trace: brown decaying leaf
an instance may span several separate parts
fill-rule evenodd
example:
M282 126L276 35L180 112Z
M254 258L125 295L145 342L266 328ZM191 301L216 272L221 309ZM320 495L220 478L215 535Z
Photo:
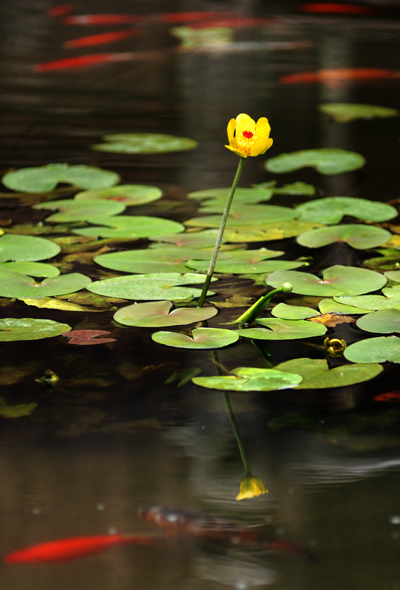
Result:
M356 322L354 318L347 315L332 313L334 314L325 314L307 319L315 323L319 323L324 325L327 327L333 327L339 324L344 323L351 323Z
M60 335L67 337L69 340L68 344L85 345L92 345L114 342L117 340L113 338L98 338L98 336L106 335L111 333L109 331L97 330L71 330Z

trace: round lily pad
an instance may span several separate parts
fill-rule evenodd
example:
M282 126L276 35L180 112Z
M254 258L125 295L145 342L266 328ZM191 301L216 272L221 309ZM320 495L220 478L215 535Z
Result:
M292 373L286 373L272 369L267 369L247 367L241 367L232 371L230 375L205 377L196 377L192 379L193 383L202 387L225 391L274 391L296 387L302 380L302 376Z
M60 274L60 270L56 267L50 264L43 263L37 262L29 262L20 261L16 262L12 262L0 263L0 270L9 270L33 277L44 277L49 278L58 276Z
M282 319L289 320L299 320L306 319L312 317L318 316L319 312L311 308L305 307L303 306L289 305L285 303L279 303L271 310L271 314L275 317Z
M291 172L306 167L313 167L320 173L326 175L334 175L349 172L361 168L365 163L365 159L359 154L354 152L341 149L331 148L322 148L318 149L303 150L290 153L285 153L266 161L265 168L272 173L282 173Z
M267 284L279 289L284 282L290 282L293 287L293 293L326 297L359 295L379 290L386 284L386 279L382 274L366 269L339 265L335 265L323 271L322 275L322 279L315 275L296 271L277 271L270 274L267 279Z
M45 166L25 168L7 173L2 180L3 184L8 188L15 191L34 193L39 193L50 192L56 187L58 183L66 183L71 184L80 188L89 189L101 188L111 186L118 183L120 179L119 175L113 172L90 166L80 165L75 165L71 166L65 163L60 164L49 164Z
M266 188L257 187L259 188L236 188L234 196L234 203L239 204L245 204L258 203L270 200L273 195L273 190ZM230 193L231 187L227 188L207 189L204 190L195 191L188 194L189 198L201 200L203 199L207 199L207 205L216 204L221 202L225 204Z
M296 216L296 212L292 209L285 207L269 205L238 205L232 207L228 219L227 228L259 225L268 223L270 224L284 221L292 219ZM198 218L194 218L184 222L186 226L205 227L219 227L221 222L221 215L211 215Z
M395 282L400 282L400 270L395 270L393 271L388 271L384 273L387 278Z
M88 286L91 281L89 277L79 273L72 273L45 279L41 282L37 282L31 277L18 272L2 269L0 272L0 296L12 298L28 298L47 297L71 293L78 291Z
M304 203L298 206L296 210L302 220L313 222L328 224L339 224L345 215L355 217L361 220L369 222L383 222L397 217L398 213L394 207L385 203L378 202L360 198L346 197L326 197L324 198L315 200Z
M157 343L172 347L190 349L215 349L224 347L232 344L238 341L239 337L236 331L216 328L197 328L192 331L192 336L176 332L159 331L152 335L152 339Z
M318 109L322 112L334 118L337 123L347 123L353 120L361 118L363 119L382 118L394 117L399 115L399 111L395 109L391 108L371 105L367 104L345 103L327 103L318 105Z
M383 337L369 338L355 343L348 346L344 352L346 359L354 363L374 363L389 362L400 363L400 339L396 336L389 336L387 337Z
M12 341L35 340L57 336L72 329L69 325L46 319L38 319L24 318L20 319L8 318L0 319L0 341Z
M44 238L12 234L5 234L0 239L0 262L13 261L35 261L44 260L56 256L61 250L60 246L51 241Z
M75 234L86 236L108 238L130 238L134 239L143 238L147 238L155 235L172 233L175 234L185 230L184 226L177 222L171 220L154 217L119 215L114 217L94 217L87 220L97 226L95 227L73 230Z
M384 309L366 314L357 320L357 326L361 329L368 332L383 333L389 333L400 332L400 309Z
M313 228L317 225L298 220L292 219L291 220L274 223L262 224L255 222L253 226L229 227L225 229L224 236L227 241L233 243L240 243L262 241L280 240L285 238L297 236ZM203 218L197 218L197 224L193 223L193 225L200 226Z
M294 269L303 266L304 262L288 261L261 261L249 263L248 261L244 259L233 257L232 259L226 260L217 260L215 267L215 272L219 273L242 274L259 274L268 273L279 270L285 270ZM203 260L188 260L186 266L189 268L202 271L207 271L209 264Z
M321 336L325 334L327 329L324 325L303 320L286 320L278 318L262 319L257 318L257 323L266 328L250 328L238 330L239 335L243 337L259 340L288 340L310 338Z
M144 185L119 185L113 187L84 191L75 195L74 199L77 200L98 199L102 199L114 201L121 203L127 207L141 205L156 201L162 197L162 190L156 187Z
M200 249L214 247L218 233L217 229L191 232L174 234L170 234L151 236L150 240L157 242L164 242L183 247ZM149 247L158 247L160 244L153 244ZM223 238L222 243L226 242Z
M391 233L379 227L358 225L354 224L349 224L345 225L335 225L311 230L300 235L297 240L300 245L311 248L319 248L335 242L344 242L356 249L371 249L379 246L390 240Z
M121 134L107 135L102 138L105 143L92 145L92 149L106 152L132 154L152 154L173 152L190 150L198 147L198 142L188 138L163 134L141 133L123 133Z
M212 307L198 308L186 308L180 307L170 312L173 303L170 301L159 301L130 305L119 309L114 315L115 320L124 325L140 327L162 327L184 325L207 320L217 314L217 309Z
M361 313L365 313L365 311L374 311L386 309L400 309L400 288L396 287L391 288L385 288L382 290L385 296L379 295L365 295L354 297L335 297L335 301L345 305L360 308L362 309ZM353 313L357 313L355 310Z
M112 216L118 214L125 210L125 205L118 202L101 199L82 200L78 201L73 199L67 199L63 200L49 201L34 205L34 209L43 209L58 210L61 212L52 214L46 218L46 222L63 222L84 221L95 216Z

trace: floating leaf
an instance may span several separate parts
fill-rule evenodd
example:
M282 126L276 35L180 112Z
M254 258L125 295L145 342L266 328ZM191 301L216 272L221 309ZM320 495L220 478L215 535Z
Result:
M43 238L20 235L5 234L0 239L0 262L13 261L33 261L44 260L56 256L60 251L60 247L52 241Z
M17 262L8 262L0 263L0 270L9 270L27 275L34 277L44 277L49 278L58 276L60 272L58 268L50 264L35 262L29 262L19 261Z
M36 308L55 309L65 311L91 312L102 311L100 310L95 310L73 303L69 301L65 301L49 297L44 297L40 298L23 298L19 300L29 306L38 307Z
M195 297L200 296L202 290L192 287L185 287L181 285L200 284L204 284L205 279L205 275L199 275L192 273L187 273L182 275L177 273L157 273L159 274L137 275L133 275L120 277L94 282L86 288L97 294L114 297L119 297L130 300L153 300L160 301L164 300L179 301L188 301ZM214 293L208 292L209 296Z
M45 166L25 168L7 173L2 180L3 184L8 188L15 191L34 193L39 193L50 192L56 187L58 183L66 183L71 184L80 188L89 189L101 188L111 186L118 183L120 179L119 175L113 172L90 166L82 165L70 165L63 163L61 164L49 164Z
M379 363L388 361L389 362L400 363L400 339L396 336L389 336L387 337L382 337L370 338L354 343L347 347L344 353L345 358L351 362L358 363Z
M107 135L102 138L106 143L98 144L90 146L95 150L115 153L138 154L153 154L182 151L194 149L198 146L198 142L188 138L163 134L141 133L123 133L121 134Z
M316 194L316 190L314 186L300 181L285 185L283 187L277 188L273 187L272 189L274 194L282 194L299 195L303 195L312 196Z
M289 360L274 367L278 370L299 374L303 377L303 381L295 389L313 389L334 388L344 386L348 386L366 381L372 379L378 375L383 371L383 367L379 364L353 365L344 365L330 370L326 360L322 360L303 358ZM345 350L345 357L347 352L351 346Z
M310 318L309 321L321 324L327 327L334 327L342 323L351 323L356 322L354 318L349 316L335 313L326 313L321 315Z
M94 217L87 220L91 223L100 225L104 227L96 227L74 230L73 233L80 235L86 236L110 238L133 238L131 239L146 238L160 234L175 234L185 230L184 226L177 222L171 220L154 217L119 215L115 217Z
M113 338L101 338L98 336L104 336L110 334L110 331L98 330L72 330L61 335L69 339L68 344L81 345L93 345L109 343L117 341Z
M400 287L394 287L392 288L385 288L382 290L385 296L377 295L367 295L355 297L335 297L335 300L348 306L353 306L363 310L358 313L365 313L365 311L374 311L388 309L400 309Z
M387 333L400 332L400 309L383 309L365 315L357 320L357 326L361 329L368 332L383 333Z
M317 337L325 334L326 330L325 326L317 324L311 323L305 320L285 320L277 318L267 319L263 319L257 318L257 323L269 329L259 328L250 328L237 330L240 336L257 340L288 340Z
M366 310L360 307L348 305L344 303L346 301L351 298L343 298L343 303L332 299L323 299L319 302L318 306L321 313L324 314L330 313L349 314L355 315L358 314L364 314ZM337 300L341 299L338 296Z
M199 308L185 308L181 307L170 312L172 305L171 301L156 302L137 304L127 306L120 309L114 314L114 319L124 325L142 327L160 327L184 325L204 321L209 319L217 314L217 310L211 307Z
M13 341L34 340L58 336L64 332L68 332L71 328L69 325L45 319L18 318L20 319L9 318L5 319L0 319L0 341Z
M119 214L125 209L125 205L119 202L100 199L89 199L77 201L73 199L66 199L64 200L48 201L34 205L34 209L43 209L58 210L61 212L52 214L46 218L46 222L63 222L84 221L95 216L103 216L107 217Z
M235 343L239 338L237 332L225 329L211 328L197 328L192 331L192 336L175 332L160 331L153 334L152 339L157 343L172 347L190 349L212 349L221 348Z
M120 185L112 187L80 192L74 196L74 200L101 199L115 201L121 203L127 207L141 205L156 201L162 197L162 190L156 187L144 185Z
M288 372L286 373L272 369L267 369L247 367L240 367L232 371L230 375L205 377L195 377L192 381L197 385L207 388L226 391L274 391L296 387L303 380L300 375Z
M240 205L236 206L232 206L228 219L227 228L232 229L236 227L251 226L265 224L270 224L285 221L296 217L295 211L291 208L269 205ZM186 226L203 227L220 227L221 215L210 215L198 218L194 218L184 222Z
M381 289L386 283L386 278L379 273L365 269L347 266L335 265L323 271L323 279L311 274L294 271L278 271L271 273L268 277L267 284L279 289L283 283L290 282L293 287L293 293L326 297L359 295Z
M296 220L290 220L277 223L271 223L260 225L255 222L253 226L233 227L226 229L224 235L226 241L234 243L279 240L286 238L297 236L316 227L320 227L320 224L311 224L307 222ZM199 222L204 218L198 218Z
M284 173L294 171L304 167L313 167L320 173L326 175L334 175L349 172L361 168L365 163L365 159L360 154L342 149L328 148L317 149L303 150L290 153L285 153L266 161L265 167L269 172L276 173Z
M0 417L12 419L30 415L36 408L38 404L34 402L24 404L12 405L7 405L3 399L4 398L0 398Z
M285 303L278 303L271 311L272 315L278 318L290 320L296 320L307 319L319 315L319 312L313 309L307 307L301 306L289 305Z
M41 282L37 282L32 278L21 273L7 270L0 270L0 296L14 298L37 298L70 293L80 290L88 286L91 281L89 277L79 273L73 273L46 279Z
M337 123L347 123L356 119L363 118L361 119L384 118L399 116L399 111L395 109L386 107L376 106L366 104L346 103L327 103L318 105L318 109L322 112L334 118Z
M387 278L395 282L400 282L400 270L395 270L393 271L388 271L384 273Z
M218 273L243 274L256 274L269 273L278 270L287 270L296 268L303 266L303 262L289 261L263 261L250 263L238 257L231 260L217 260L214 271ZM203 271L207 271L209 265L208 261L190 260L186 264L186 266L192 269Z
M391 236L390 232L381 228L370 226L348 224L346 225L335 225L323 228L314 229L299 236L297 240L300 245L311 248L319 248L335 242L344 242L357 249L371 249L381 245L389 240Z
M152 241L165 242L188 248L209 248L214 246L218 234L218 230L211 229L211 230L198 231L194 232L162 235L153 236L149 237ZM159 247L159 244L153 244L149 247ZM222 243L226 241L223 239Z
M237 188L234 197L234 203L239 204L245 204L258 203L270 200L273 195L273 190L261 187L257 187L255 188ZM218 188L216 189L208 189L192 192L188 194L188 198L199 199L208 199L207 205L210 205L219 202L225 203L230 193L231 188Z
M344 216L351 216L367 222L383 222L397 217L398 213L394 207L385 203L378 202L365 199L349 197L327 197L312 201L297 206L296 210L302 220L328 224L339 224Z

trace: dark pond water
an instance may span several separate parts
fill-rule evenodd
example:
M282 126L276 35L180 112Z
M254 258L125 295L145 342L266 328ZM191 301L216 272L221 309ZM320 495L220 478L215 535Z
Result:
M231 402L253 472L261 479L270 492L252 500L235 501L244 469L221 393L165 381L175 372L197 367L210 376L216 371L211 353L170 349L151 342L151 331L119 326L112 319L112 312L93 313L40 310L15 303L0 307L2 317L38 317L68 323L74 328L108 329L117 342L95 346L71 346L61 337L34 342L1 343L2 398L9 404L38 402L30 417L2 421L0 433L0 554L53 539L119 532L151 534L156 531L135 516L137 507L151 504L203 512L245 523L260 522L272 537L298 543L318 555L317 563L304 562L293 555L243 547L211 546L194 540L166 547L126 547L62 565L1 565L1 587L8 590L67 589L127 590L133 588L195 589L273 587L279 589L400 589L400 451L398 406L374 403L374 395L398 389L398 371L393 364L377 380L356 386L324 390L291 390L262 394L231 394ZM399 108L400 79L350 81L336 85L313 84L283 85L278 80L284 74L342 68L399 69L400 21L393 18L319 16L300 14L294 4L282 2L142 1L78 0L71 14L129 14L156 15L181 11L234 10L244 17L270 17L265 26L234 29L234 43L226 47L181 52L168 24L149 17L139 35L108 45L66 50L63 43L82 36L123 29L128 26L68 26L46 13L55 5L49 0L2 0L1 13L0 152L2 170L58 162L93 165L119 172L123 182L159 186L165 192L162 201L134 209L139 215L156 215L181 221L196 214L187 192L230 185L236 165L235 157L224 148L226 123L241 112L271 120L275 154L309 148L338 147L362 153L367 162L362 171L325 178L310 169L281 176L279 183L301 180L317 185L321 193L390 201L398 198L399 120L356 121L348 125L335 124L315 108L322 102L354 102ZM90 151L104 134L124 132L168 133L198 140L198 150L160 155L130 156ZM149 59L43 72L33 70L36 64L88 54L153 51ZM218 361L229 370L241 365L263 366L263 360L249 341L218 352ZM2 199L2 226L41 221L46 215L9 199ZM345 246L325 249L314 255L314 269L363 261ZM321 357L319 351L299 342L274 344L271 349L273 363L301 356ZM236 293L255 297L264 291L251 280L225 279L215 299L222 301ZM263 157L246 161L241 187L273 179L262 167ZM36 381L49 368L61 378L53 388ZM216 326L236 317L228 308L209 324ZM76 269L96 278L94 266L75 263ZM352 339L351 328L337 327L334 336ZM5 375L22 367L25 375L10 382ZM288 241L295 256L310 254L296 246L294 239ZM254 245L280 249L281 241Z

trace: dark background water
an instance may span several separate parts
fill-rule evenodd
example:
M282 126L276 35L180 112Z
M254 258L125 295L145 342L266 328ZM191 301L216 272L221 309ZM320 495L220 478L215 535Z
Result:
M261 478L270 492L254 500L235 502L243 467L221 395L189 385L163 384L174 371L196 366L211 375L214 367L211 355L166 349L150 341L151 331L113 326L111 313L67 316L73 328L99 326L111 330L118 343L88 347L72 347L63 339L1 344L2 368L31 364L27 375L15 385L3 385L1 394L8 403L35 401L40 405L30 418L1 421L0 442L0 554L49 539L108 532L150 532L149 528L135 517L135 508L146 503L194 509L240 520L260 519L275 536L290 539L314 550L320 561L306 564L291 556L226 548L216 551L193 542L183 549L130 547L60 566L1 566L1 587L8 590L65 589L127 590L131 588L247 588L271 585L281 589L400 588L398 563L400 547L399 452L396 407L384 408L372 402L375 393L397 389L398 371L392 366L381 379L357 387L311 392L294 391L260 395L232 395L232 404L254 473ZM151 15L194 10L234 10L243 16L271 17L264 27L236 29L231 47L181 53L170 26L150 18L139 35L107 46L68 50L62 44L75 37L128 28L124 25L88 27L65 25L45 13L55 5L47 0L4 0L0 10L0 148L1 170L59 162L100 166L120 173L123 183L144 183L162 187L166 197L158 204L134 209L142 215L156 214L181 220L193 215L193 204L184 197L191 190L230 185L236 163L224 146L227 121L241 112L270 118L274 145L271 155L307 148L338 147L361 152L368 162L361 172L325 178L308 169L282 177L281 182L301 180L315 184L327 195L346 195L388 201L398 198L399 125L397 119L360 121L338 126L316 110L321 102L357 102L399 108L400 79L353 81L334 87L317 84L285 86L278 79L285 74L331 68L380 68L399 71L399 19L324 17L298 14L295 3L168 1L79 0L72 14L130 13ZM192 137L200 143L197 151L155 156L126 156L94 152L88 148L105 134L120 132L157 132ZM33 69L36 64L85 54L157 50L151 59L40 73ZM219 359L228 369L248 363L263 364L250 342L218 353ZM311 354L307 345L276 344L272 350L274 362ZM241 186L271 180L258 158L247 162ZM2 212L3 224L27 221L27 208L6 200ZM270 420L296 413L296 427L273 431ZM52 390L34 381L49 367L61 380ZM65 323L65 313L29 309L29 317L46 317ZM24 317L27 309L17 304L1 308L2 317ZM329 264L342 263L350 252L334 249ZM340 328L337 334L349 336L348 328ZM229 282L220 298L229 296ZM44 218L35 212L34 222ZM229 311L218 317L229 319Z

